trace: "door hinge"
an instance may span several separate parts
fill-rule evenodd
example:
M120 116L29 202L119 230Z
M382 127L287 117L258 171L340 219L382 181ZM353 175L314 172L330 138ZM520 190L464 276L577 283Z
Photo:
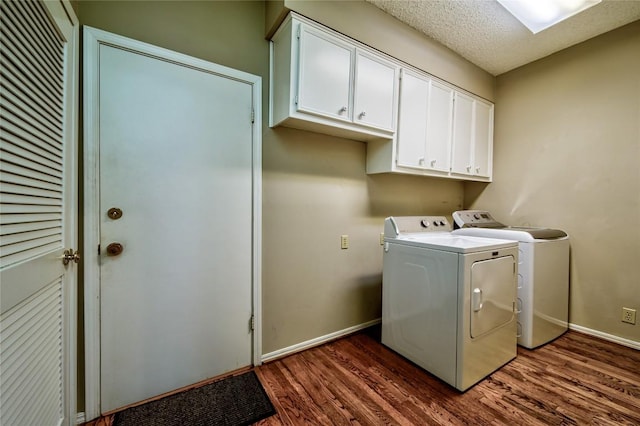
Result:
M301 35L301 26L300 24L297 28L297 30L296 35L297 39L300 39Z
M296 95L294 99L295 104L298 105L298 96Z
M252 315L249 322L250 324L250 330L253 331L255 330L255 317L256 316Z
M97 251L98 255L102 254L101 253L101 247L99 243Z
M255 111L253 108L251 111L251 122L252 124L255 123Z

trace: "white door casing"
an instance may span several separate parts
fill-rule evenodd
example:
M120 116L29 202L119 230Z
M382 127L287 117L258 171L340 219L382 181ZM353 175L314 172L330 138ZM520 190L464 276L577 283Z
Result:
M2 24L1 80L0 185L1 190L0 221L1 248L0 263L0 425L70 425L76 423L76 288L77 268L73 261L64 265L62 259L65 249L77 249L77 121L78 23L69 1L19 2L1 1Z
M88 256L85 270L86 354L86 418L91 419L106 411L260 361L260 199L261 169L260 146L261 78L99 30L85 27L85 239ZM107 256L107 244L118 241L125 249L119 256ZM221 139L236 142L224 145L203 136L211 131L225 132ZM246 357L236 357L230 349L239 338L239 348L247 347ZM110 219L105 212L112 207L122 208L122 219ZM235 297L245 300L240 307L229 302ZM254 333L249 332L251 313L255 317ZM211 363L222 365L223 372L210 367ZM224 346L226 351L215 353L215 345ZM242 281L248 285L228 285Z

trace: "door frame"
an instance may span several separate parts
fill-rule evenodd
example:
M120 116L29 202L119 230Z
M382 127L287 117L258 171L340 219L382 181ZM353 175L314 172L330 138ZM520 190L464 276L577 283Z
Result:
M85 417L88 421L101 415L100 396L100 259L98 255L98 247L100 243L99 201L100 197L99 176L99 53L100 45L107 45L227 77L251 85L252 89L253 127L252 150L252 307L254 322L252 342L252 363L260 366L262 350L261 278L262 212L262 117L261 108L262 100L261 77L216 64L163 48L90 27L83 26L83 79L84 155L84 201L83 206L84 254L84 311L85 363Z

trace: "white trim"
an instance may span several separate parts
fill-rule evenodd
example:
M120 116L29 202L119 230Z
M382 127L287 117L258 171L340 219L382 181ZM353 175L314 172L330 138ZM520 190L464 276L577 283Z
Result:
M91 420L101 415L100 398L100 268L97 250L100 242L99 209L99 53L100 44L120 47L149 56L162 58L176 63L226 76L251 85L254 115L253 148L253 261L252 282L253 288L252 299L254 322L252 357L254 364L259 365L262 350L261 269L262 200L261 196L262 174L262 94L261 77L152 45L86 26L84 26L83 33L84 52L83 50L84 128L84 234L85 342L85 418Z
M253 84L252 94L253 96L254 119L253 128L253 163L252 167L253 179L253 248L253 274L252 278L253 284L253 311L254 323L253 338L252 361L256 366L261 364L262 342L262 233L262 98L261 77L257 77Z
M350 327L322 336L309 340L284 348L262 355L262 362L267 362L311 348L354 333L361 330L381 323L381 318L373 320Z
M85 413L83 412L78 412L76 415L76 424L82 424L86 422L85 417Z
M96 34L85 27L83 31L83 82L84 100L83 104L84 172L83 180L84 186L84 213L83 217L84 235L84 286L85 392L85 417L91 420L100 416L100 302L99 280L100 274L97 250L99 243L99 218L97 213L99 204L99 195L98 178L99 174L98 163L99 148L97 143L99 139L98 98L99 91L98 70L98 60L97 55L99 42Z
M569 329L573 330L589 335L597 337L602 339L638 350L640 350L640 342L624 338L585 327L576 324L570 323L569 325Z

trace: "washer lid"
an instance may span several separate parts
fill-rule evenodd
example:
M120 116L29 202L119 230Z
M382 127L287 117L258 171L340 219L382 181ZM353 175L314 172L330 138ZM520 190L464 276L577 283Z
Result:
M458 235L463 235L480 237L506 239L524 242L530 242L548 240L555 240L568 238L567 234L561 230L542 228L526 228L516 227L490 228L472 227L470 228L463 228L455 230L451 233Z
M412 233L402 234L395 238L385 238L385 242L393 242L395 243L458 253L470 253L482 251L497 250L513 248L517 247L517 242L511 240L507 240L461 235L455 235L450 232L434 232L430 233Z

